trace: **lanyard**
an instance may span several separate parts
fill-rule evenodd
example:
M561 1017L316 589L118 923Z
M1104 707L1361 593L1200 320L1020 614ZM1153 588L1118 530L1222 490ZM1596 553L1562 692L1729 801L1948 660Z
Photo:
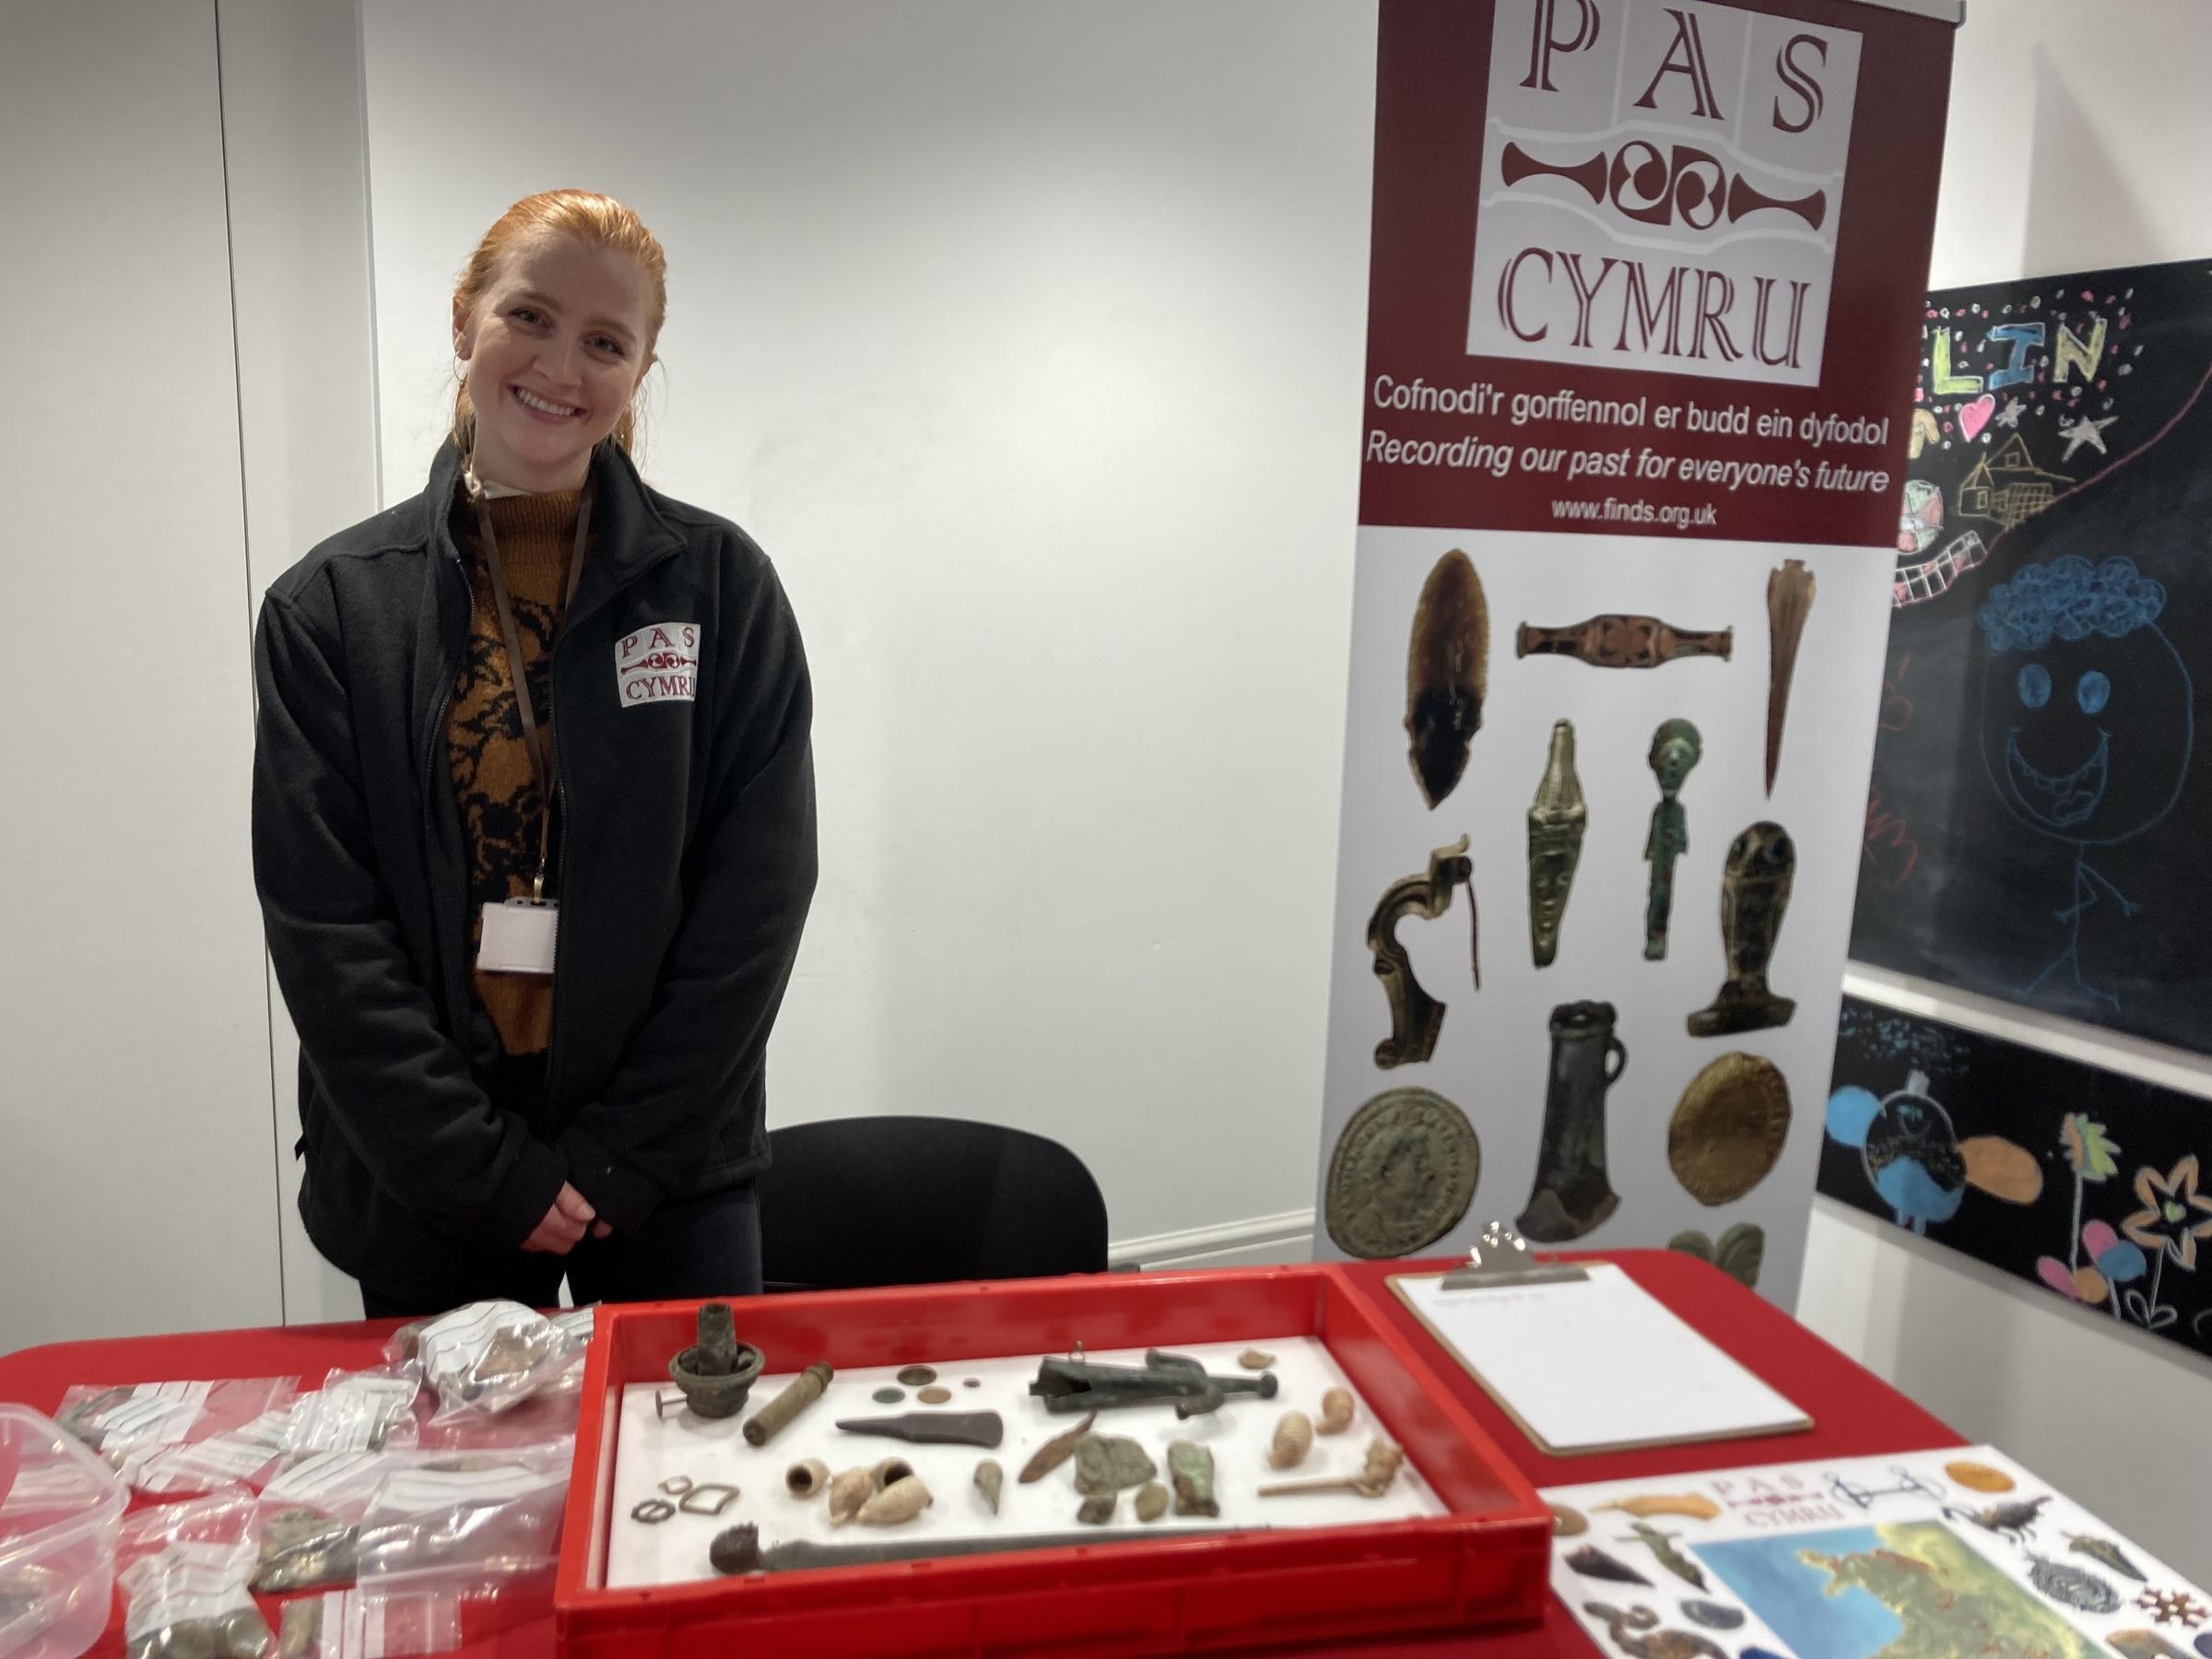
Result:
M490 577L525 746L541 795L539 858L533 884L532 901L542 904L548 865L550 828L556 777L556 761L548 732L541 730L534 706L508 584L490 519L488 497L475 471L472 453L464 474L465 487L474 506ZM565 616L575 596L586 555L593 495L593 481L587 477L580 505L575 541L562 599L555 616L553 643L557 643Z

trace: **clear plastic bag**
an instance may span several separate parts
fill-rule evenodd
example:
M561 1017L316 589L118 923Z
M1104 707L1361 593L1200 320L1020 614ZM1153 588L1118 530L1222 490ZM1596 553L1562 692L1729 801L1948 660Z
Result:
M126 1519L118 1546L117 1586L126 1596L124 1636L125 1659L261 1659L272 1644L272 1633L246 1589L256 1552L251 1531L255 1504L252 1492L238 1487L200 1499L140 1512Z
M433 1655L456 1651L461 1643L460 1597L446 1592L381 1593L355 1590L303 1598L288 1603L284 1610L276 1659L395 1659L402 1655Z
M395 1332L384 1351L394 1364L415 1359L420 1365L424 1382L436 1393L441 1406L435 1420L469 1413L498 1414L542 1394L579 1389L589 1334L563 1324L512 1301L490 1300L472 1303Z
M568 1485L571 1447L559 1444L445 1460L463 1466L415 1466L396 1472L380 1488L361 1521L359 1541L359 1579L363 1589L435 1587L452 1590L495 1588L512 1576L550 1569L557 1554Z
M283 1452L291 1457L333 1451L386 1451L413 1446L418 1434L414 1407L421 1387L421 1366L413 1360L383 1368L355 1372L332 1371L319 1391L300 1395L292 1405L283 1436Z
M277 1407L239 1428L200 1441L170 1446L146 1456L134 1472L131 1484L142 1493L164 1498L215 1491L232 1484L259 1485L268 1477L283 1455L283 1441L291 1415L289 1408Z
M298 1377L155 1382L116 1386L76 1385L65 1394L57 1422L96 1451L127 1479L135 1481L146 1462L168 1447L202 1442L240 1430L272 1410L288 1406L298 1393Z

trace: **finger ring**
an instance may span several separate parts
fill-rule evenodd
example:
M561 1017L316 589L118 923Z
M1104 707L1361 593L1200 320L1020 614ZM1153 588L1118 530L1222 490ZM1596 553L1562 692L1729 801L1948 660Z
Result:
M647 1524L656 1524L666 1521L676 1513L676 1506L665 1499L652 1498L639 1503L629 1512L633 1520Z

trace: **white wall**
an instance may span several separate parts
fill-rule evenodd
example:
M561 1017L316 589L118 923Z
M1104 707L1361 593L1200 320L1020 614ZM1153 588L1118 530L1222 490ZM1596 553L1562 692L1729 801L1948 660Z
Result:
M300 0L218 0L233 288L238 318L239 434L245 482L247 582L254 602L284 570L331 531L379 511L370 265L371 233L358 16L351 3L300 4ZM286 1318L293 1324L359 1317L359 1288L323 1259L307 1239L299 1214L297 1039L274 979L265 967L277 1230Z
M2212 1582L2212 1523L2205 1519L2203 1425L2212 1418L2212 1362L2066 1304L2043 1288L1821 1199L1816 1206L1799 1312L1806 1323L1971 1437L1994 1441L2201 1583ZM2088 8L2069 0L1973 0L1958 44L1930 286L1940 287L2212 254L2212 8L2199 0L2122 0ZM2212 1062L2014 1009L2006 1031L2112 1068L2212 1094ZM1993 1006L1888 974L1865 974L1853 989L1914 1011L1986 1027Z
M274 1233L267 1013L247 828L251 712L241 475L213 5L91 0L88 4L0 6L0 316L7 320L6 397L0 399L0 611L9 621L0 680L0 1350L74 1335L274 1322L282 1314Z

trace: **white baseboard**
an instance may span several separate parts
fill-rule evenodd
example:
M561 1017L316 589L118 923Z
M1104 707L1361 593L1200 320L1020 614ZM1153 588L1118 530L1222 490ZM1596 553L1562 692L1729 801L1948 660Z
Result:
M1315 1212L1311 1208L1109 1243L1110 1265L1116 1269L1268 1265L1312 1260Z

